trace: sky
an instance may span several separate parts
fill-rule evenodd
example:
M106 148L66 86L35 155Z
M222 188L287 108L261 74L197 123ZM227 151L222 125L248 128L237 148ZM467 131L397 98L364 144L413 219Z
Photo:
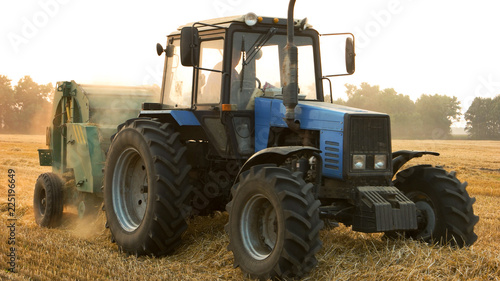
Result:
M159 1L33 0L10 1L0 0L0 75L7 75L15 85L24 75L29 75L38 83L55 83L59 81L74 80L78 83L86 84L141 85L161 84L164 57L157 57L155 46L158 42L165 46L166 37L180 25L205 19L244 14L252 12L262 16L287 17L288 0L207 0ZM352 32L356 38L356 72L352 76L333 78L334 98L345 98L345 83L359 85L362 81L385 88L391 88L416 100L422 94L438 94L456 96L465 111L476 97L493 97L500 94L500 19L500 0L480 0L476 1L450 0L433 1L427 0L296 0L295 18L308 18L308 22L321 33Z

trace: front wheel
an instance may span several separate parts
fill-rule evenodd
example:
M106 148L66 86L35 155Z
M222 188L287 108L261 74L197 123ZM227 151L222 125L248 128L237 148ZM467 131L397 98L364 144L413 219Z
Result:
M474 214L472 206L476 198L471 198L466 190L467 182L461 183L456 177L454 172L448 173L444 169L427 165L422 165L409 168L398 173L394 182L395 186L399 189L404 192L406 196L414 202L417 208L417 215L418 229L401 233L405 236L431 243L449 244L461 247L471 245L477 240L477 236L474 232L474 226L478 221L478 217ZM388 236L393 236L398 233L389 233Z
M163 124L147 119L140 118L127 121L115 136L109 150L105 165L104 186L104 199L107 223L116 242L123 252L138 255L163 255L173 251L180 242L181 235L187 228L186 218L189 213L188 202L191 190L187 177L190 168L185 157L186 148L179 140L179 133L175 132L172 124Z
M234 265L240 267L244 273L253 278L265 279L278 277L285 278L301 277L309 272L318 263L314 255L321 249L321 242L319 238L319 232L324 223L319 218L319 210L320 202L314 198L312 184L306 184L298 173L292 174L289 170L271 165L260 165L254 167L242 175L240 183L232 189L233 200L226 206L229 213L229 221L226 227L230 241L228 249L232 251L234 256Z

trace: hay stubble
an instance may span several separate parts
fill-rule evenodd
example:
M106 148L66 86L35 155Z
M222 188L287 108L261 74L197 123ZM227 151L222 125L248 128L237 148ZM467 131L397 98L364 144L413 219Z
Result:
M25 280L125 280L245 280L240 271L232 267L232 254L226 250L228 238L224 231L224 225L227 220L227 213L218 213L211 217L198 217L191 220L189 229L185 234L181 247L172 255L160 258L128 256L119 252L116 245L110 242L110 234L104 227L104 218L102 214L94 219L85 221L79 220L75 210L66 207L62 226L56 229L44 229L35 225L32 207L32 196L34 184L39 174L50 171L50 167L39 167L36 148L44 148L45 136L0 135L0 216L2 220L0 227L0 279ZM383 239L381 234L369 234L357 233L344 226L322 229L323 249L317 254L319 265L305 280L458 280L500 280L500 142L488 141L393 141L393 150L402 149L429 150L440 152L441 156L416 159L412 163L443 165L448 170L455 170L460 180L469 182L468 192L477 199L474 209L480 220L476 227L479 239L472 247L461 249L433 246L410 240L398 240L394 241ZM7 243L7 187L7 169L16 169L16 198L17 202L16 243L18 274L6 273L9 247Z

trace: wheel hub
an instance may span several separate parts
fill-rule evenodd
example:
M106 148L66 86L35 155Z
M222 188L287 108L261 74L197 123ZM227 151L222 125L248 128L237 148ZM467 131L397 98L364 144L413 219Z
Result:
M43 215L45 214L46 206L46 195L45 190L43 190L40 195L40 206L39 211L41 215Z
M419 234L418 232L418 237L423 239L427 239L431 238L434 229L436 224L436 216L434 211L432 207L428 202L424 201L418 201L415 203L417 210L418 228Z
M137 229L141 224L147 209L148 189L147 173L144 161L138 151L133 148L128 148L121 154L116 163L112 185L112 197L115 213L122 228L127 231L131 232Z
M241 229L243 245L250 255L257 260L263 260L269 256L275 247L277 239L278 225L276 212L273 206L266 197L259 194L250 198L243 208Z

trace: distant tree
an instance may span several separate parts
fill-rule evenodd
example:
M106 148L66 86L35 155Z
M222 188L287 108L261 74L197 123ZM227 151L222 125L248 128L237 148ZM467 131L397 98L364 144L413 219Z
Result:
M345 87L347 88L346 93L348 97L346 104L349 106L366 109L373 110L377 110L379 102L378 103L377 99L380 93L379 85L372 86L365 82L362 82L359 89L356 85L346 84Z
M24 133L28 134L33 133L43 134L48 123L51 117L51 107L54 92L52 84L40 85L33 81L30 76L25 76L19 80L18 84L14 88L12 120L11 122L15 128L17 133Z
M474 139L500 139L500 95L493 99L476 97L471 105L465 114L465 118L467 122L466 130L470 137Z
M388 113L391 118L392 128L392 136L398 138L415 138L417 132L416 128L418 128L422 125L417 113L415 104L408 95L398 94L392 87L384 90L380 93L379 106L380 110L379 111Z
M457 121L461 114L460 111L460 103L456 97L451 97L437 94L433 95L428 95L424 94L415 103L418 116L421 123L420 132L420 138L436 139L449 138L451 133L450 127L453 121Z
M12 128L11 127L13 118L14 118L13 114L14 98L14 91L11 84L11 80L6 76L0 74L0 133L7 133L11 132Z

